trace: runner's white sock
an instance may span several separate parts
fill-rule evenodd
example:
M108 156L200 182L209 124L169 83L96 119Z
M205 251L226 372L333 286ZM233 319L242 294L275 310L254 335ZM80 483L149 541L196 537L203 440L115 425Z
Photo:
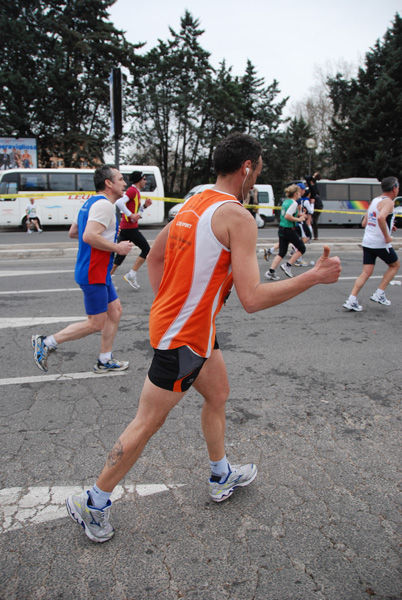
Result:
M89 492L90 499L93 507L100 509L104 508L106 506L111 494L107 492L103 492L95 483Z
M210 461L211 471L211 477L220 477L220 481L224 481L229 473L230 466L225 455L221 460L217 461Z
M53 335L52 335L45 337L44 341L43 341L46 346L50 347L57 348L58 345Z
M129 273L130 277L132 278L136 278L137 272L132 269L131 269Z
M99 361L104 364L106 364L112 357L112 353L110 352L106 352L108 353L101 353L99 356Z

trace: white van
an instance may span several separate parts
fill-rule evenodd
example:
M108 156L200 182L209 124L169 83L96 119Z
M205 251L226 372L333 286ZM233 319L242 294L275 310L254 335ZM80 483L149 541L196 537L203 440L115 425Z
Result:
M70 226L73 222L75 216L85 201L95 193L93 177L94 169L78 169L72 168L50 169L27 169L21 168L0 171L0 226L5 227L26 226L26 208L30 197L34 197L37 208L37 213L41 228L45 225L63 225ZM129 175L135 170L144 172L147 178L146 186L142 193L143 198L150 197L153 203L142 214L140 224L161 224L164 220L164 187L159 168L155 166L135 165L124 165L119 168L129 186Z
M256 184L255 187L258 191L258 198L260 207L259 210L259 214L263 220L263 225L260 227L264 227L266 223L273 222L275 219L273 207L274 207L274 196L272 186L263 184ZM206 189L211 189L216 184L205 184L196 186L189 191L184 198L185 202L194 195L203 191ZM168 216L169 221L173 220L182 205L182 203L174 205L169 211Z

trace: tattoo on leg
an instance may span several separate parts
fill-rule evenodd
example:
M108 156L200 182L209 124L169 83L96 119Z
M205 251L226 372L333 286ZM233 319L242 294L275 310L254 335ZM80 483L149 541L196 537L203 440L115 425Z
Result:
M114 466L119 462L123 455L123 446L120 440L118 440L115 444L114 446L109 453L107 459L107 465L109 468Z

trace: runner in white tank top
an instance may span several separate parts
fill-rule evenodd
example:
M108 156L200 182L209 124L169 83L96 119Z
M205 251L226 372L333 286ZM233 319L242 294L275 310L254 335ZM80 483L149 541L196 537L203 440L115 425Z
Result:
M387 177L381 181L382 195L373 199L362 222L365 231L362 243L363 251L363 271L356 280L349 298L344 302L343 307L350 311L360 312L364 308L358 303L357 295L373 272L377 257L383 260L388 266L379 287L369 299L381 305L390 306L391 302L385 297L385 289L395 276L399 268L400 264L396 253L392 246L392 239L391 235L395 228L394 221L395 217L394 210L394 201L399 192L399 181L394 177Z
M380 202L387 199L387 196L382 195L373 199L368 209L367 216L367 223L362 243L362 246L370 248L388 248L392 247L391 243L386 243L385 239L378 222L378 215L380 211L378 207ZM387 226L389 235L391 235L393 228L395 216L393 211L391 211L386 219Z

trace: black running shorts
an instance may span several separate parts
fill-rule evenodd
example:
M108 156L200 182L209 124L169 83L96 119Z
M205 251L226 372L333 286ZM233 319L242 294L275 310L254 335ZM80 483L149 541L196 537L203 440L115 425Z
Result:
M207 359L198 355L187 346L182 346L176 349L164 350L154 349L154 356L148 374L150 381L159 388L177 392L187 391L191 386L199 374L203 365ZM214 349L219 349L219 343L215 340Z
M363 245L363 264L367 264L374 265L377 257L384 261L388 265L392 264L398 261L398 256L393 248L382 248L378 249L365 247Z
M278 231L279 241L279 254L281 258L285 257L290 243L294 245L301 253L302 255L305 253L306 249L305 245L303 241L299 236L296 231L294 227L291 228L279 227Z

